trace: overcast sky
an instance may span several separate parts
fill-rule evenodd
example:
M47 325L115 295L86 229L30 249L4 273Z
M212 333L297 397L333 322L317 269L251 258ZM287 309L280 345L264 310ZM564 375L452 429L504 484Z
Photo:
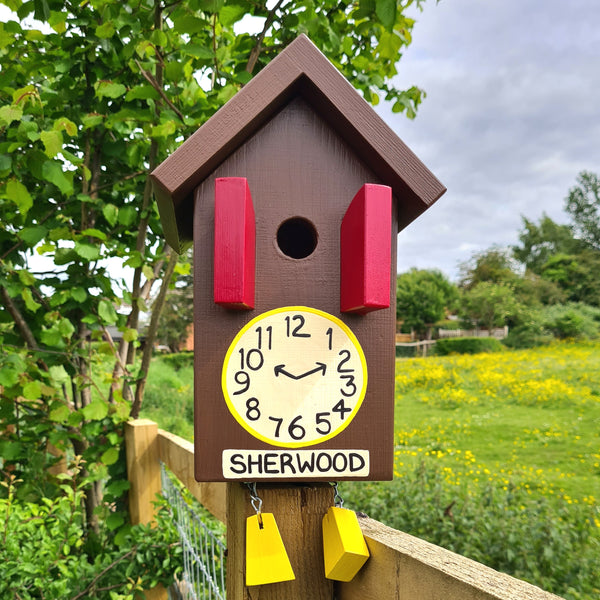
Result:
M567 222L563 201L581 169L600 173L600 0L442 0L439 4L428 0L422 13L416 12L413 42L398 65L397 87L406 88L416 84L428 93L414 121L391 113L388 106L377 111L448 189L444 196L398 236L398 272L412 268L438 268L455 281L459 263L493 245L506 246L517 243L523 215L537 222L544 211L557 222Z

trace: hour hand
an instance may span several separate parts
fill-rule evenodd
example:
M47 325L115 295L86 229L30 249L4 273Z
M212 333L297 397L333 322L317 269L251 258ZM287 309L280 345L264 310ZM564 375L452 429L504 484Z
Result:
M308 376L321 371L323 376L325 375L326 371L326 364L317 362L316 367L304 373L297 375L292 374L285 370L285 364L277 365L274 368L274 373L276 377L280 375L284 375L292 379L297 380Z

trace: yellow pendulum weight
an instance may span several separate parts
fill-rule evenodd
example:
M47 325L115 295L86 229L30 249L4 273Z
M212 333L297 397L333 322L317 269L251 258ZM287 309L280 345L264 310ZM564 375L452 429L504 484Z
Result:
M249 484L251 495L251 503L257 514L247 517L246 524L246 586L253 586L293 580L295 577L273 514L261 512L262 500L256 495L256 484Z
M330 507L323 519L323 537L325 576L329 579L346 582L351 581L369 557L369 552L357 518L355 512L342 507L343 502L337 490L337 484L335 484L335 495L336 506Z

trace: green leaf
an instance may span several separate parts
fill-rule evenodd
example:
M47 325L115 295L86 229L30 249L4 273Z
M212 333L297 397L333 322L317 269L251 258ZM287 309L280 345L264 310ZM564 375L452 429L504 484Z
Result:
M127 90L126 86L120 83L115 82L111 81L99 81L96 85L96 95L100 98L109 98L114 99L119 97L125 94Z
M17 384L19 377L20 371L16 370L12 366L4 365L0 370L0 385L6 387L11 387Z
M70 196L73 192L72 172L64 173L60 163L55 161L46 161L42 166L42 175L45 180L57 186L60 191L65 195Z
M219 12L222 8L226 0L200 0L199 5L200 9L207 12L215 13Z
M103 232L97 229L93 228L88 228L81 232L81 234L85 236L94 237L101 240L102 241L106 241L107 239L107 235Z
M107 416L108 412L108 404L101 400L98 399L94 400L80 411L83 413L85 419L90 420L102 420Z
M150 136L154 138L165 137L174 134L177 130L177 124L174 120L170 120L156 126L151 129Z
M33 200L26 187L21 183L15 179L8 180L6 187L6 193L9 199L15 203L22 214L25 216L33 205Z
M91 128L101 124L104 119L104 116L99 114L92 114L94 113L83 116L81 119L85 129Z
M123 339L127 342L132 342L138 339L138 332L136 329L128 328L124 331L123 335Z
M117 462L119 457L119 453L118 449L114 447L111 447L105 451L101 456L101 461L104 465L109 466Z
M61 423L65 422L70 416L70 410L67 405L58 401L52 403L50 408L49 417L51 421Z
M186 13L175 18L174 19L174 28L177 33L182 34L194 34L204 32L207 25L205 20L198 18L190 14Z
M71 295L74 300L79 303L83 303L87 298L87 293L83 288L79 287L76 287L71 290Z
M54 384L58 386L64 383L68 383L70 378L66 371L62 365L54 365L49 368L49 372L52 380Z
M105 324L112 324L116 323L118 316L114 307L111 302L105 299L101 299L98 305L98 313L100 317Z
M112 21L106 21L106 22L98 26L95 31L96 35L101 39L107 39L113 36L115 32L115 28Z
M65 131L71 137L77 136L77 128L76 124L72 121L65 117L61 117L55 121L53 126L54 130L59 131Z
M27 245L32 247L39 243L46 235L48 233L48 229L45 227L40 225L38 226L28 227L23 229L17 233L17 236L27 244Z
M138 212L135 207L127 205L120 208L118 215L118 221L121 225L128 226L132 225L138 217Z
M101 255L99 245L81 242L76 242L74 247L74 251L78 254L77 255L86 260L91 261L99 259Z
M158 93L152 86L148 85L141 85L134 87L128 91L125 97L125 101L130 101L138 99L157 99L160 97Z
M102 208L103 215L106 220L112 228L117 223L118 213L118 209L115 205L111 204L107 204Z
M396 20L396 0L376 0L376 15L384 26L388 31L392 30Z
M107 527L110 531L114 531L124 524L125 521L123 515L119 513L112 513L106 518L105 523ZM114 464L112 463L107 463L103 460L101 461L105 464Z
M247 11L247 6L240 5L234 4L227 4L220 9L219 15L219 19L223 27L231 27L235 23L243 18Z
M35 278L32 274L25 270L19 270L18 273L19 279L21 283L25 286L31 286L35 285Z
M20 107L11 105L6 105L1 107L0 108L0 127L4 127L10 125L14 121L20 121L23 115L23 111Z
M10 155L0 154L0 176L5 176L9 174L12 166L12 159Z
M21 296L25 303L27 309L33 312L35 312L42 306L32 298L33 296L30 288L24 288L21 292Z
M66 318L62 318L59 322L58 328L62 336L68 339L70 339L75 331L75 328L71 322L71 321Z
M214 53L212 49L208 47L195 44L186 44L182 49L183 52L188 55L199 59L206 60L214 60Z
M31 381L23 386L22 395L27 399L31 400L35 400L40 399L41 395L41 385L39 381Z
M54 131L42 131L40 136L45 148L45 154L50 158L54 157L61 152L63 143L63 139L61 131L52 130Z

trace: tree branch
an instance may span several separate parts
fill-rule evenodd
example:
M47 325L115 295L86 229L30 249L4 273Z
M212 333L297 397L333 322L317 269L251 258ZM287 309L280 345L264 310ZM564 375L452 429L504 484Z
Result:
M152 307L152 314L150 324L148 328L140 372L140 376L137 381L135 393L135 398L130 413L131 418L138 418L141 407L148 372L152 356L154 340L155 340L160 316L174 270L178 260L178 256L173 250L169 249L170 252L169 261L164 275L159 293Z
M152 74L145 70L137 59L134 59L136 64L140 70L141 73L144 77L150 84L159 94L165 103L175 112L182 122L184 122L184 116L178 108L173 104L157 81Z
M4 287L0 285L0 295L4 304L28 347L36 351L40 350L34 335L33 334L26 321ZM38 360L41 367L48 372L48 368L45 362L40 358Z
M276 11L280 8L284 1L285 0L279 0L275 6L270 11L267 17L262 31L258 36L256 45L253 48L251 52L245 70L251 75L262 50L262 43L267 32L275 19Z

